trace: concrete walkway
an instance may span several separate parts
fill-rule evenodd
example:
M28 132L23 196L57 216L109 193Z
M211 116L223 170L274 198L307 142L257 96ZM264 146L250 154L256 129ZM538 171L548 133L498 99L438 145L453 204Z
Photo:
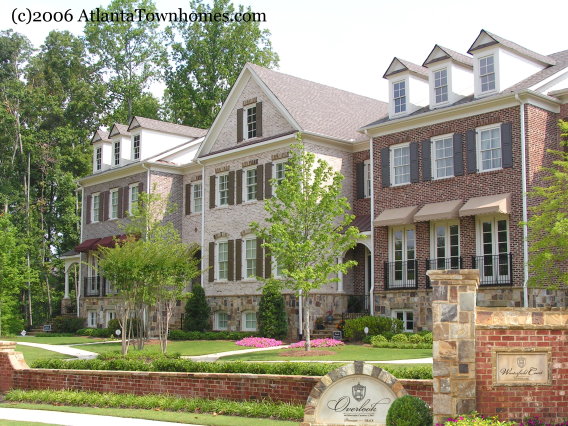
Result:
M264 348L254 348L239 350L223 352L219 353L209 354L198 356L183 356L180 358L189 359L193 361L213 362L218 360L219 358L227 356L243 354L254 352L268 351L270 350L285 349L289 347L289 345L283 345L279 346Z
M58 345L44 344L28 342L15 342L19 345L34 347L43 349L75 357L79 359L92 359L96 358L99 354L92 352L76 348L66 345Z
M61 425L80 426L99 426L102 424L106 424L114 426L162 426L183 425L180 423L155 421L150 420L126 418L85 414L70 413L42 410L33 410L13 408L0 408L0 419L5 420L15 420L19 421L44 423ZM183 423L186 426L200 426L198 425L192 425Z

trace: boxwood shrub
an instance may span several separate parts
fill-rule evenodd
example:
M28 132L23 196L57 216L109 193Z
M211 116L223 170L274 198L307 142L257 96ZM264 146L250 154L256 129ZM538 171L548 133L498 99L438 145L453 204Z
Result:
M368 327L368 336L372 336L387 333L401 333L403 330L403 322L400 320L382 316L365 316L357 318L345 320L344 331L345 338L355 341L361 341L366 337L364 331L365 327Z
M170 330L169 335L169 340L238 340L242 339L246 337L254 337L258 336L258 333L250 332L218 331L204 332L194 331Z
M410 395L406 395L402 397L395 399L388 411L386 421L387 426L429 426L433 424L433 419L431 411L428 405L421 399Z

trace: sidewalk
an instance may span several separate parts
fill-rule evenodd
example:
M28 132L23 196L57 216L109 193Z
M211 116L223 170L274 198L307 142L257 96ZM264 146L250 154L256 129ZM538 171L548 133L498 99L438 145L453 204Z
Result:
M96 353L76 348L66 345L58 345L44 344L28 342L15 342L19 345L34 347L43 349L75 357L79 359L94 359L99 355Z
M76 426L98 426L105 424L115 426L170 426L175 425L200 426L183 423L164 422L151 420L137 419L86 414L68 413L43 410L33 410L13 408L0 408L0 419L54 424Z
M209 354L198 356L183 356L180 358L189 359L195 361L212 362L216 361L221 357L248 353L281 349L285 349L289 347L289 345L282 345L280 346L271 347L263 348L254 348L239 350L223 352L219 353Z

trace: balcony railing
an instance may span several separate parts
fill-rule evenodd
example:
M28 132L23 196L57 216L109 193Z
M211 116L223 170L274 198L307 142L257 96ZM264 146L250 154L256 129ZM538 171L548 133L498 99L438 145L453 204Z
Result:
M431 270L461 269L463 269L463 261L462 257L451 257L449 258L442 258L426 259L426 271ZM426 287L431 288L430 278L426 275Z
M348 300L347 312L350 313L364 314L367 315L369 311L370 307L370 300L368 295L349 295Z
M396 289L416 289L418 286L418 260L412 260L408 261L402 261L386 262L384 263L385 285L385 290Z
M472 256L472 268L480 270L480 286L509 286L513 284L512 273L512 253L503 253L496 255Z
M99 276L93 277L84 277L84 286L83 297L101 297L106 295L106 278Z

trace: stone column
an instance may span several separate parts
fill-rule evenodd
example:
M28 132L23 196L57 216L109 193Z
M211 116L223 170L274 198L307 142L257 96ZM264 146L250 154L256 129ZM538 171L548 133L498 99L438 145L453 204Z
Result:
M64 299L69 299L69 269L72 267L66 265L65 270L65 284L64 291L65 289L64 295Z
M479 270L432 270L427 272L432 284L433 353L433 404L434 424L441 423L448 417L466 413L476 409L475 343L475 317L476 295L479 282Z

